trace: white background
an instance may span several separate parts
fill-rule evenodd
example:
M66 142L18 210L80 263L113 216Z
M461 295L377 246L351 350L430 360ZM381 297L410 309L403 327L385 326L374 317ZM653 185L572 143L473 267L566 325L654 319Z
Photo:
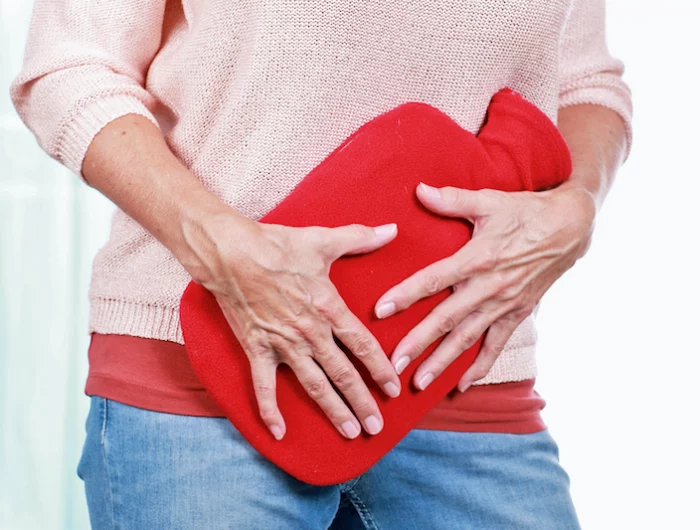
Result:
M572 492L584 529L700 529L700 301L700 168L700 108L698 74L700 47L699 11L696 2L664 2L613 0L608 2L608 40L610 51L626 63L625 79L632 88L634 106L634 137L631 155L619 173L597 221L592 245L588 253L544 295L538 317L538 390L548 402L543 415L560 447L561 460L572 478Z
M698 421L700 366L699 251L700 173L697 162L700 149L698 88L699 12L696 2L612 0L608 4L608 40L611 51L626 63L625 79L632 88L634 104L634 141L631 156L619 173L599 217L590 252L544 296L538 316L538 390L547 401L544 417L561 448L561 460L571 477L574 500L584 529L699 529L700 471ZM0 87L2 149L0 159L0 529L44 530L86 528L83 486L75 475L87 402L82 392L86 367L86 300L91 258L107 236L112 205L44 155L11 110L5 88L19 68L30 3L0 0Z

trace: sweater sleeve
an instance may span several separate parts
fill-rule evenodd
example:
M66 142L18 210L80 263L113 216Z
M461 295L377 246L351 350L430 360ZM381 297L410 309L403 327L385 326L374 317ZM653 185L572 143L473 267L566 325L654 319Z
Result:
M109 122L123 115L134 113L144 116L159 126L154 116L155 99L144 87L147 70L160 46L165 0L35 0L30 24L22 69L10 85L10 96L21 119L34 134L41 148L84 180L81 170L84 157L92 139Z
M559 108L586 103L602 105L618 113L624 121L627 139L627 149L624 155L624 161L629 156L632 139L632 109L631 90L622 77L625 67L623 62L609 53L606 40L605 27L605 0L573 0L560 44L560 54L559 75L560 81Z

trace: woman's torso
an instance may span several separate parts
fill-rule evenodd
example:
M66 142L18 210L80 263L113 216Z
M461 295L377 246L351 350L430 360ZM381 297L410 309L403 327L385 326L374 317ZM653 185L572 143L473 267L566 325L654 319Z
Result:
M408 100L426 102L443 110L466 129L475 132L481 125L490 97L503 86L514 88L554 120L558 104L558 46L570 1L433 1L377 2L358 0L314 4L298 1L189 1L168 3L163 25L163 43L148 72L146 87L159 101L155 113L172 151L222 200L255 220L264 216L321 160L360 125L380 113ZM178 314L179 299L190 277L167 249L123 212L116 210L109 239L96 255L90 289L90 331L138 336L183 343ZM521 323L484 383L531 378L536 373L534 358L536 331L532 314Z

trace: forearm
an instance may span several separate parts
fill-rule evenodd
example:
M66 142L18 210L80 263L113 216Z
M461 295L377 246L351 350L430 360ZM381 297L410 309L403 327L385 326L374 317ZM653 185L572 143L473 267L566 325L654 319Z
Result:
M596 210L600 210L603 202L613 182L616 172L623 161L627 141L624 122L618 113L604 106L589 104L579 104L560 109L558 116L558 126L570 149L573 169L570 179L555 189L583 188L591 195L596 206Z
M253 221L227 205L206 188L197 177L184 166L168 147L159 129L144 117L134 114L128 114L112 121L97 134L88 149L82 167L83 175L90 186L101 192L169 249L197 281L204 279L196 277L202 261L200 254L206 237L198 237L203 231L203 225L221 214L229 218L233 215L242 229ZM198 239L196 246L192 245L194 237Z

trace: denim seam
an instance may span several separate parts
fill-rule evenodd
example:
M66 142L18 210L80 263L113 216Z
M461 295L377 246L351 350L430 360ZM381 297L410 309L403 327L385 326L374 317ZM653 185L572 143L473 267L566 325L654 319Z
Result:
M346 494L357 511L366 529L367 530L380 530L378 525L372 516L371 513L354 489L354 483L346 492Z
M354 487L361 477L362 476L358 476L345 482L339 484L341 492L345 492Z
M113 530L116 530L116 523L114 515L114 505L112 487L109 468L107 460L106 442L105 438L107 419L107 399L103 398L100 398L101 403L102 415L101 441L103 462L104 466L108 489L109 499L109 510Z
M106 399L100 397L101 426L100 435L100 445L104 446L105 440L105 436L107 417Z

